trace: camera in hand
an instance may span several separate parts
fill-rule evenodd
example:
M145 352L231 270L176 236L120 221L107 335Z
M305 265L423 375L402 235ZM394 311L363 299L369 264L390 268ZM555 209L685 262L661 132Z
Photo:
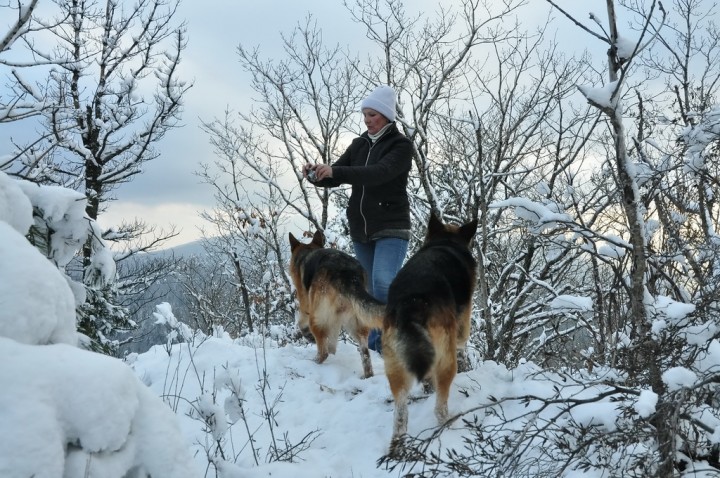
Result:
M314 170L309 170L307 173L307 179L311 182L315 182L318 180L316 171Z

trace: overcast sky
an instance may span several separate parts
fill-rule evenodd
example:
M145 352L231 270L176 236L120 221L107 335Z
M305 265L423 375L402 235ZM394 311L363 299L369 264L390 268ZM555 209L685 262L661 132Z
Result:
M116 191L117 200L100 219L101 226L108 226L137 217L148 224L166 228L172 224L181 229L180 235L166 245L172 246L192 241L199 237L198 226L203 224L198 211L211 209L214 203L212 188L201 183L195 174L201 162L212 163L213 153L208 136L199 128L200 120L210 121L223 115L226 107L236 111L249 108L252 92L248 86L249 77L240 67L236 50L239 44L249 47L259 46L262 58L273 58L281 53L280 34L290 32L310 14L315 18L328 46L349 46L353 52L362 53L364 30L352 21L341 0L265 0L252 2L237 0L184 0L176 17L187 22L189 42L181 63L181 78L195 83L185 97L182 127L168 133L157 146L162 154L159 158L144 164L144 172ZM567 37L558 39L574 49L597 46L598 42L579 30L566 19L557 18L553 28L560 28ZM541 0L530 0L520 13L522 22L532 29L531 22L542 22L550 9L549 3ZM560 4L586 21L590 8L595 8L600 18L605 18L605 2L601 0L578 2L574 0L560 0ZM436 0L407 0L406 7L408 14L423 10L431 17L437 9ZM460 0L443 0L443 6L460 5ZM4 131L11 132L21 125L3 125ZM0 138L0 155L6 152L2 145L7 139Z
M163 156L146 164L144 173L117 191L118 199L99 222L109 225L137 216L147 223L165 227L173 224L182 229L181 234L170 242L170 246L196 240L199 236L198 226L207 225L199 216L198 211L211 209L214 204L212 188L200 183L194 172L198 170L200 162L212 163L213 151L207 134L200 130L200 120L209 121L223 116L225 109L239 110L250 106L253 91L248 87L250 76L241 70L236 50L239 44L249 47L259 46L261 55L267 59L281 54L281 33L289 33L310 14L315 18L329 47L338 43L342 46L358 44L364 41L364 29L353 23L341 0L266 0L253 2L233 0L209 0L205 2L185 0L181 5L178 17L187 20L189 42L181 64L183 77L195 82L186 96L183 120L184 126L167 134L159 146ZM411 12L425 4L431 13L437 8L436 0L415 0L407 4Z
M271 58L280 53L280 34L289 32L309 14L313 15L330 37L338 23L332 19L348 17L340 0L289 1L285 0L267 0L251 2L234 0L212 0L201 2L187 0L181 4L178 17L187 21L189 43L183 55L181 69L183 78L194 81L194 85L186 95L183 119L184 126L169 133L158 146L163 156L146 164L144 173L117 191L118 201L113 204L103 219L110 224L139 215L146 223L167 227L172 224L182 229L181 234L170 242L170 246L195 240L199 237L199 226L206 224L199 218L199 211L211 209L214 204L212 188L201 183L195 174L201 162L212 163L213 152L208 135L200 130L200 120L209 121L223 116L226 107L236 111L250 107L252 91L248 86L249 76L241 69L236 51L239 44L249 47L259 46L263 57Z

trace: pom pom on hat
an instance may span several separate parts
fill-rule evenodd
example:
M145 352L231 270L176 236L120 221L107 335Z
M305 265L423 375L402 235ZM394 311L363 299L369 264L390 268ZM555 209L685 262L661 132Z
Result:
M380 85L373 90L368 97L363 100L361 104L361 110L368 108L375 110L384 116L390 121L395 121L396 107L396 95L394 90L392 87L385 85Z

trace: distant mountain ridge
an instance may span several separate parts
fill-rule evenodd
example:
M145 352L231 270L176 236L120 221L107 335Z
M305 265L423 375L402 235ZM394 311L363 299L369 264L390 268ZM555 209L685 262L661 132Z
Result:
M166 248L155 250L146 254L146 257L164 257L172 255L185 258L195 256L202 256L207 255L207 251L205 249L205 245L209 239L200 239L198 240Z

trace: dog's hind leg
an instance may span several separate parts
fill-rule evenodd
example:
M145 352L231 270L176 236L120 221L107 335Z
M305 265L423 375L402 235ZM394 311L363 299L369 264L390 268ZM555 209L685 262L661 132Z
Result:
M361 361L363 369L363 379L372 377L374 374L370 355L368 345L368 330L361 330L356 332L356 339L358 342L358 350L361 357Z
M315 339L316 344L317 348L317 354L315 358L315 362L319 364L324 362L327 358L329 354L328 349L328 343L327 330L323 327L318 326L315 322L314 317L311 317L310 324L310 329Z
M348 319L346 311L342 308L338 308L331 312L329 308L326 314L325 319L328 342L328 352L331 354L336 354L339 338L344 324L347 324Z
M435 366L434 380L436 391L436 397L435 414L439 424L442 425L447 421L449 415L448 410L448 401L450 388L457 372L457 364L456 349L452 347L444 353Z
M391 449L394 445L393 444L399 440L401 436L407 433L408 423L408 396L409 388L404 388L401 390L397 391L397 393L393 393L395 405L393 425L393 431L391 443Z
M467 352L467 342L469 338L471 324L470 317L470 304L468 304L463 312L458 319L457 348L456 354L457 360L457 368L458 372L466 372L472 370L470 358Z
M393 427L392 441L394 442L407 432L408 424L408 400L409 392L414 382L414 377L407 370L402 363L398 361L391 350L386 349L385 362L386 373L394 400L395 405Z
M358 348L360 352L361 360L363 368L363 379L373 377L374 373L373 371L371 358L369 352L368 346L359 346Z
M399 456L403 447L403 436L407 433L408 419L408 407L407 403L408 397L406 393L395 397L395 405L393 429L393 434L390 442L389 453L392 456Z

